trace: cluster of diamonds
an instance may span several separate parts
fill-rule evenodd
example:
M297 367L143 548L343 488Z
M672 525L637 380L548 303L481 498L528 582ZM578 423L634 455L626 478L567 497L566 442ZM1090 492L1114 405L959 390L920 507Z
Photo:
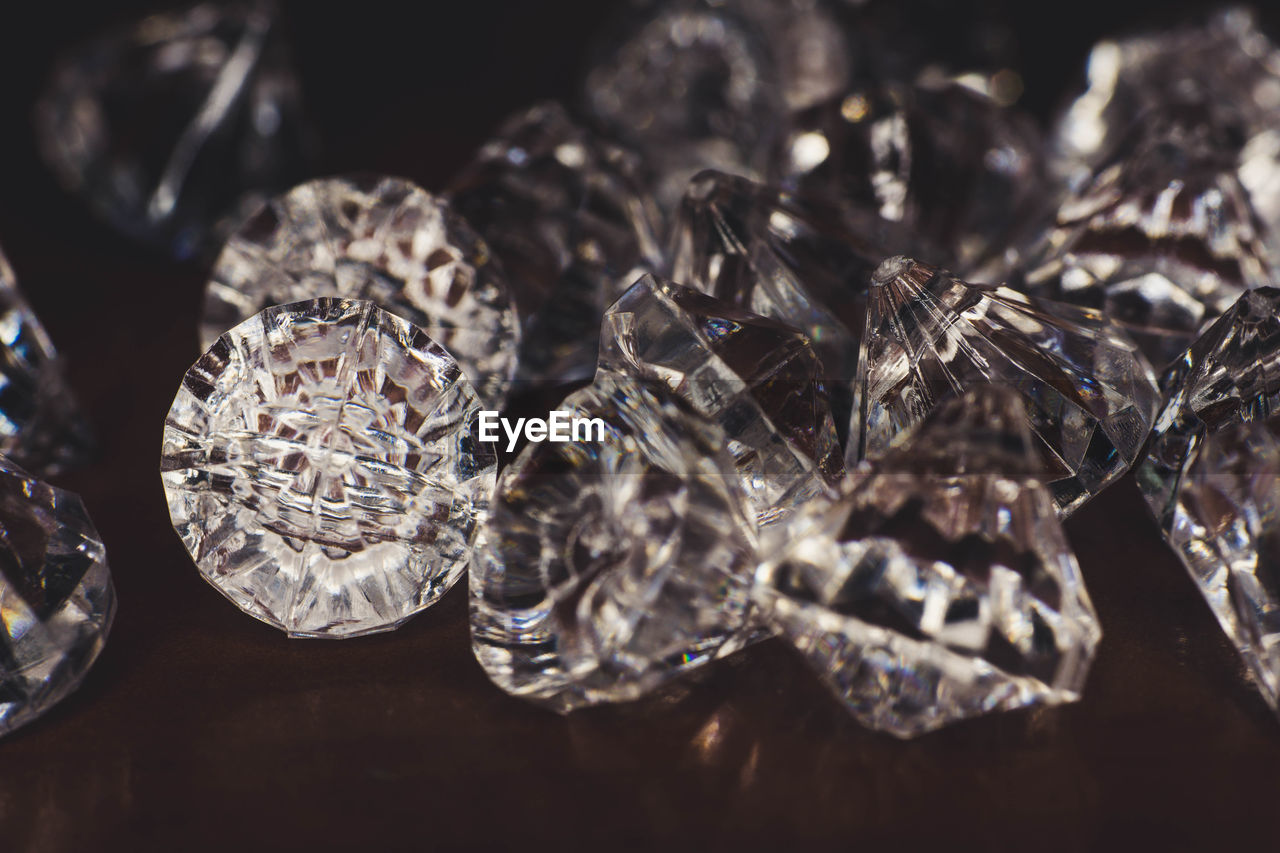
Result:
M813 0L652 0L633 6L584 78L581 114L553 102L510 117L442 193L376 174L310 180L261 203L282 172L266 168L299 144L296 85L274 37L270 4L197 9L94 44L93 62L135 71L165 55L166 92L182 91L194 117L147 162L117 152L112 91L137 81L65 63L39 110L45 153L66 182L120 228L184 252L219 235L220 217L260 202L223 243L209 279L200 333L206 353L187 374L166 422L162 471L174 524L204 577L246 612L297 637L345 637L393 628L438 599L468 569L473 652L503 690L560 711L641 697L694 669L775 635L790 643L861 723L904 738L988 712L1078 700L1103 634L1061 522L1133 469L1156 518L1272 704L1280 709L1280 593L1274 545L1280 535L1280 291L1273 290L1280 243L1280 53L1246 10L1094 47L1086 82L1046 134L1015 106L1022 85L998 28L978 20L966 55L943 50L890 3ZM528 443L505 463L478 427L482 410L524 411L544 403L601 427L584 441Z

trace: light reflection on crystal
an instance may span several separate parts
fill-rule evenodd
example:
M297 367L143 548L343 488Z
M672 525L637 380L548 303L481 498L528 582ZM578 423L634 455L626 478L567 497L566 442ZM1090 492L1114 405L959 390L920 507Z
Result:
M1063 515L1069 514L1124 473L1136 458L1150 430L1160 400L1151 367L1119 327L1095 311L1025 296L1007 288L966 283L937 268L899 257L887 260L873 277L856 383L854 419L850 427L849 463L883 454L895 436L919 422L939 402L976 384L1002 384L1019 392L1043 462L1042 475Z
M325 296L368 300L417 326L454 357L475 389L491 408L500 408L515 370L520 331L506 276L480 237L442 200L401 179L369 174L309 181L268 202L237 230L219 256L208 283L200 332L202 345L208 349L223 332L268 306Z
M37 480L0 456L0 736L32 721L75 690L102 650L115 613L116 600L104 546L79 497Z
M593 385L573 393L558 407L576 417L602 418L605 423L604 440L594 443L530 444L500 478L491 517L470 570L472 648L490 678L507 692L564 712L586 705L635 699L687 671L740 648L752 634L748 588L756 561L757 531L721 431L658 385L649 385L624 375L602 373Z
M845 472L818 360L805 337L795 329L750 313L695 291L646 275L628 290L606 313L602 330L600 368L664 383L687 403L724 429L728 447L760 526L778 522L796 508L819 496L829 496Z
M267 309L226 333L188 372L166 420L161 474L173 524L204 577L245 612L294 636L345 637L392 629L436 600L462 575L494 486L496 462L493 448L478 441L477 424L481 404L450 355L420 330L368 302L322 299Z
M902 737L915 736L958 720L1000 710L1078 700L1101 632L1048 491L1035 479L1040 467L1019 397L998 386L983 385L940 405L881 457L858 468L836 501L814 501L783 532L765 537L756 593L769 623L794 644L842 702L864 725Z

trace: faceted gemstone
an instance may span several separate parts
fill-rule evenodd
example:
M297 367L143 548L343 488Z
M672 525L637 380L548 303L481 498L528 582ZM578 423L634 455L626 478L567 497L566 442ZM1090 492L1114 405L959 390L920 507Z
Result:
M57 355L41 324L18 290L14 274L6 259L0 253L0 453L28 468L43 473L54 473L84 462L91 450L92 439L64 380Z
M1100 164L1109 159L1134 126L1149 122L1152 113L1187 106L1208 111L1213 122L1237 137L1230 154L1234 155L1251 134L1274 127L1280 103L1280 52L1258 28L1252 12L1240 7L1215 13L1204 26L1190 26L1097 43L1088 59L1086 88L1060 116L1050 140L1052 170L1071 186L1081 187Z
M207 289L200 335L206 349L227 329L268 306L324 296L369 300L419 327L454 357L479 395L491 408L500 408L515 368L520 328L504 272L472 228L444 202L405 180L367 175L309 181L268 202L232 236L216 262Z
M658 173L655 193L660 205L669 210L677 204L689 178L707 167L750 176L758 173L785 104L768 38L734 2L726 6L705 0L676 0L649 4L618 30L619 37L607 42L586 81L586 103L593 115L618 137L640 149Z
M604 310L643 272L659 269L658 214L646 191L647 177L635 155L576 124L557 103L547 101L512 117L482 149L451 188L451 205L488 243L505 268L523 326L517 373L519 381L571 382L591 377L595 369L600 322Z
M768 621L791 642L862 723L900 737L911 737L968 717L1032 705L1049 705L1078 700L1100 636L1099 626L1049 493L1036 479L1041 464L1034 450L1020 399L1010 390L985 384L934 408L916 430L878 459L859 468L836 501L815 501L800 511L783 535L767 537L756 592Z
M645 275L608 310L603 322L600 351L600 370L623 373L666 384L673 392L723 429L731 454L759 524L765 526L787 517L795 508L821 495L831 496L845 471L818 360L804 335L790 327L747 312L693 290Z
M289 184L303 164L305 151L296 79L275 28L275 8L271 2L200 4L183 11L153 15L127 30L110 33L63 57L38 105L36 122L41 152L64 186L84 196L98 214L133 237L167 245L177 256L186 256L214 239L211 232L221 217L238 218L261 197L253 192Z
M1096 311L1027 296L1004 287L969 284L933 267L899 256L886 261L873 277L855 391L857 406L850 432L849 461L882 454L896 435L921 420L942 398L977 384L1004 384L1019 394L1042 461L1041 478L1046 481L1061 512L1066 516L1125 472L1134 461L1147 436L1160 401L1152 369L1121 328Z
M103 544L79 497L41 482L0 456L0 630L0 736L36 718L76 689L103 647L115 613L116 599Z
M830 198L833 202L877 211L882 218L901 223L947 252L946 260L964 272L996 261L1022 230L1041 216L1046 195L1039 136L1031 119L1002 107L990 98L957 83L944 82L936 86L870 85L858 87L797 115L772 165L773 176L783 185L804 195Z
M1280 409L1280 288L1264 287L1248 292L1207 329L1159 380L1167 402L1156 420L1147 453L1137 471L1139 487L1165 533L1173 528L1182 477L1204 438L1234 424L1266 420Z
M819 199L799 198L786 191L710 170L697 176L691 183L675 219L671 254L673 280L805 332L822 361L824 377L834 385L846 384L853 378L857 359L857 335L864 322L866 286L872 272L886 256L901 253L919 244L898 225L869 211L838 208Z
M587 704L632 700L691 669L739 648L750 636L749 585L757 554L756 528L721 431L659 385L605 372L591 385L572 394L559 406L573 417L599 419L604 432L588 441L530 444L501 476L490 519L470 571L473 650L487 673L505 691L564 712Z
M391 629L434 602L459 578L468 560L495 483L496 457L478 438L479 400L449 354L417 328L367 302L323 298L269 309L228 331L188 372L166 420L161 473L174 526L204 577L245 612L294 636L345 637Z
M1241 654L1268 704L1280 714L1280 567L1280 417L1273 416L1265 420L1228 424L1205 434L1183 470L1166 535L1187 568L1226 633Z
M1236 170L1236 150L1228 135L1202 107L1168 107L1133 129L1083 190L1068 197L1059 209L1056 223L1032 252L1022 290L1098 309L1127 328L1154 365L1163 366L1178 357L1207 323L1231 305L1247 289L1264 284L1277 275L1275 251L1280 244L1254 208Z

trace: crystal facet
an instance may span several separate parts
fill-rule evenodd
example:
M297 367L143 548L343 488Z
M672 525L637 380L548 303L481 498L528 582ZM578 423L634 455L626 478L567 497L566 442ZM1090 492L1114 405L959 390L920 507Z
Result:
M688 670L740 647L750 635L749 585L757 554L756 527L720 430L670 394L662 385L647 385L629 376L602 373L593 385L571 394L559 407L577 417L603 419L602 441L530 444L501 476L490 519L470 571L473 650L487 673L503 690L565 712L584 705L633 699Z
M987 97L958 84L948 83L938 86L867 86L856 88L798 115L774 162L773 175L782 185L805 194L876 211L887 220L901 222L948 253L945 260L964 272L996 261L1021 230L1041 215L1046 194L1040 138L1031 119L1002 107Z
M1204 437L1237 423L1265 420L1280 409L1280 288L1265 287L1247 292L1201 335L1179 360L1162 375L1160 382L1166 402L1154 424L1146 455L1137 470L1138 484L1165 532L1171 529L1182 476Z
M625 373L662 383L724 430L728 447L761 527L775 522L818 495L831 495L845 471L818 360L804 335L790 327L747 312L693 290L645 275L607 311L601 332L600 369Z
M492 448L478 441L479 400L449 354L417 328L367 302L321 299L268 309L224 334L187 374L165 422L162 475L173 524L204 577L247 613L294 636L345 637L392 629L442 595L463 573L495 483L496 459Z
M486 245L448 205L405 180L373 176L356 176L308 182L269 202L241 227L220 254L209 281L201 330L202 345L207 348L227 329L268 306L324 296L369 300L416 325L456 359L474 388L491 407L500 407L514 371L520 330L505 276Z
M907 251L912 240L899 225L864 210L853 216L819 200L798 198L788 192L733 176L711 171L698 175L690 184L675 221L671 254L672 277L674 281L799 329L807 335L823 363L823 376L834 384L850 382L857 366L857 336L864 322L866 285L871 273L886 256Z
M75 690L103 648L115 611L116 599L103 545L79 497L41 482L0 457L0 629L0 736L34 719Z
M452 186L450 204L486 240L505 268L523 326L517 377L518 381L570 382L591 377L595 368L600 320L605 308L642 272L658 270L662 261L657 236L658 214L645 189L646 179L636 156L575 124L557 103L541 103L509 119Z
M1079 698L1101 631L1049 495L1035 477L1041 464L1032 448L1021 401L1010 390L980 385L934 408L916 430L875 461L860 467L835 502L815 501L798 514L783 536L767 538L756 591L767 619L794 645L861 722L900 737L911 737L959 720L999 710L1072 701Z
M56 353L42 326L17 289L15 276L5 257L0 254L0 453L31 470L43 473L53 473L80 463L89 455L92 439L63 377Z
M64 185L86 197L97 213L122 230L145 241L166 243L176 255L187 256L207 242L220 217L236 217L261 198L250 191L269 189L295 177L304 151L296 80L279 39L273 35L274 5L268 2L195 5L185 11L152 15L128 30L106 35L63 58L37 108L36 121L41 151Z
M1063 515L1073 511L1129 469L1143 445L1160 402L1153 372L1134 344L1118 326L1096 311L1025 296L1006 287L969 284L933 267L900 257L887 260L873 277L855 389L857 407L850 432L849 460L880 455L898 433L920 421L942 398L976 384L1004 384L1019 393L1043 463L1042 475Z
M1275 279L1276 237L1258 214L1236 171L1236 152L1227 133L1201 108L1167 108L1135 127L1082 191L1070 195L1059 208L1056 224L1031 253L1023 288L1031 293L1096 308L1126 327L1153 364L1162 367L1179 356L1207 323L1229 307L1245 290Z

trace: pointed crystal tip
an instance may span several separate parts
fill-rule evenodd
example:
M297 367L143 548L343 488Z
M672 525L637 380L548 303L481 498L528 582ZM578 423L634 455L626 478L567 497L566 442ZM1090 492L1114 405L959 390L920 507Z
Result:
M904 256L894 256L883 261L872 274L871 282L873 286L884 286L900 276L912 266L918 262Z

